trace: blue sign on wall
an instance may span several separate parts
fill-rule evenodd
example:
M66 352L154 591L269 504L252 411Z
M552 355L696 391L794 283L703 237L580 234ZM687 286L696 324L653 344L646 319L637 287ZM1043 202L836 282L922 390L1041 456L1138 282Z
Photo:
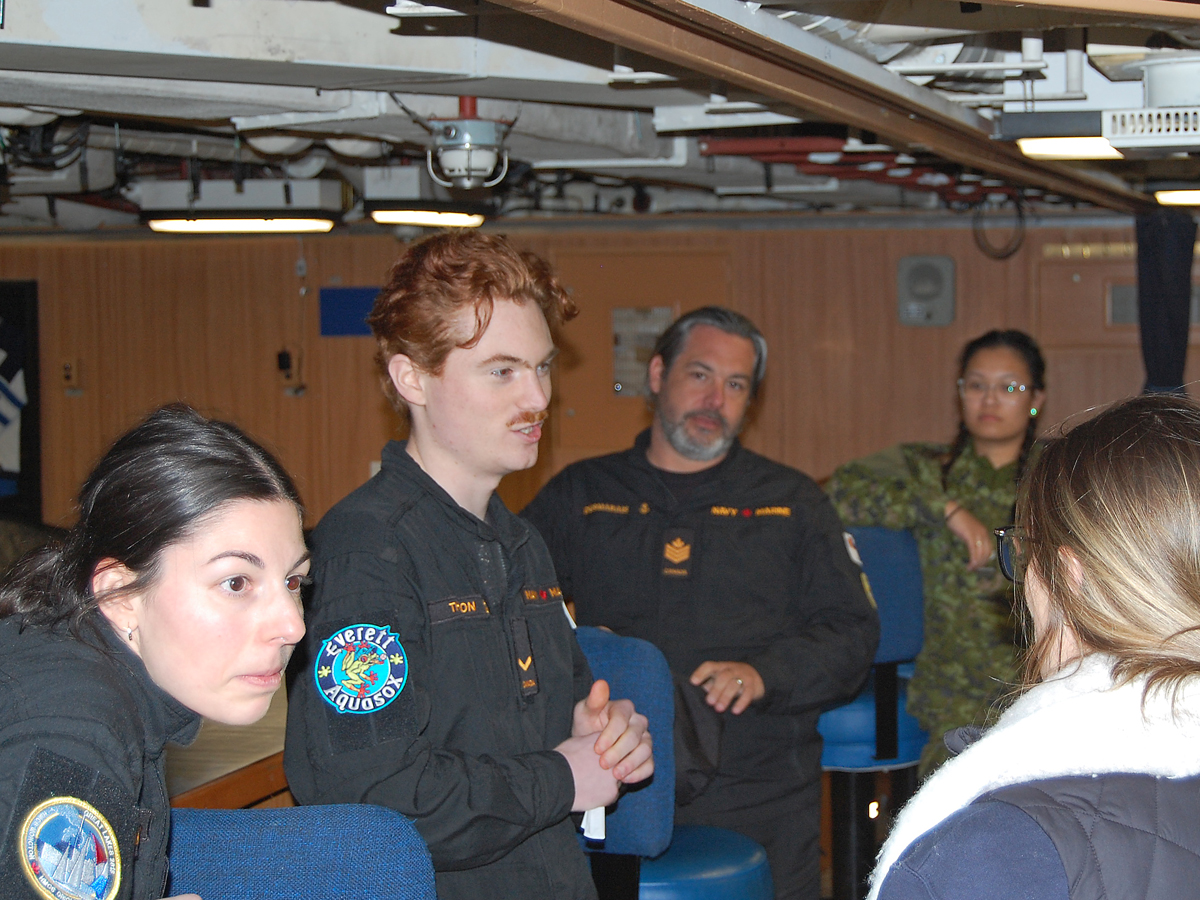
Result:
M371 335L366 319L380 290L380 287L321 287L319 299L320 311L320 332L322 336L350 336Z

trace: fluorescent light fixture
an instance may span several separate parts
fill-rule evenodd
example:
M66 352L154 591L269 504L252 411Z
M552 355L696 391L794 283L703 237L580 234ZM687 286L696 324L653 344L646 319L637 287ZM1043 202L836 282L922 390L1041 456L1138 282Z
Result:
M334 221L324 218L214 218L152 218L147 220L147 224L153 231L162 233L187 234L249 233L254 234L277 233L325 233L332 229Z
M1200 189L1191 189L1189 190L1160 190L1155 193L1155 197L1158 203L1164 205L1195 206L1200 206Z
M432 228L478 228L495 209L488 203L438 200L425 200L417 198L372 198L369 193L364 202L365 211L376 223L389 226L404 225Z
M145 180L131 185L125 192L126 197L141 207L141 217L154 231L181 234L219 234L321 233L330 231L341 216L343 207L342 184L330 179L247 179L239 184L229 179L202 180L197 193L189 180Z
M1097 136L1077 136L1073 137L1038 137L1018 138L1017 145L1025 156L1036 159L1061 160L1105 159L1124 159L1123 155L1110 144L1107 139Z
M415 209L379 209L371 212L372 219L377 223L385 225L410 225L435 228L469 228L481 226L485 220L485 215L472 213Z

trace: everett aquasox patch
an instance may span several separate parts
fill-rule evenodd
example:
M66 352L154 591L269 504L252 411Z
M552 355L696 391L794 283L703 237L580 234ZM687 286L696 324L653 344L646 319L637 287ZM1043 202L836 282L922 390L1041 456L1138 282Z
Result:
M122 870L119 846L112 826L94 806L75 797L59 796L38 803L26 816L19 832L21 864L26 878L37 894L47 900L109 900L116 897L120 886Z
M407 656L398 638L387 626L356 624L341 629L323 642L314 667L315 680L322 697L339 713L366 714L383 709L398 697L407 680Z

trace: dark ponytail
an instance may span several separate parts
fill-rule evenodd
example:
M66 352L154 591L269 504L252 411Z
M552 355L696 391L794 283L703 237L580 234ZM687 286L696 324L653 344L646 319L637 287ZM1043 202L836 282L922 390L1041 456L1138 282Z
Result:
M958 378L963 378L972 358L982 350L997 348L1007 348L1018 354L1024 362L1029 372L1031 383L1029 387L1040 391L1045 390L1045 361L1037 344L1030 335L1018 330L992 330L969 342L962 350L959 357ZM949 472L972 438L960 416L958 432L942 464L941 475L943 490L946 486ZM1021 451L1017 464L1017 480L1022 476L1029 455L1036 441L1037 417L1029 417Z
M0 618L20 616L23 624L54 625L66 622L77 637L84 619L105 599L93 595L91 581L100 561L111 558L131 569L136 579L121 592L138 594L155 582L162 550L190 537L206 517L233 500L284 500L300 507L299 496L290 477L274 457L230 423L207 419L186 405L173 405L161 408L115 442L85 481L79 497L80 517L64 538L26 556L0 580Z

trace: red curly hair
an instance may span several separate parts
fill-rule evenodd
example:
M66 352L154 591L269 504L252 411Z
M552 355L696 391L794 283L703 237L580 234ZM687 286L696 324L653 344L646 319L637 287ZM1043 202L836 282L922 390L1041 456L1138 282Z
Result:
M440 375L451 350L471 347L479 341L489 325L495 301L502 300L523 304L534 301L541 310L552 332L577 314L577 309L545 260L530 252L517 250L504 236L468 231L441 232L412 245L392 268L367 320L378 343L376 358L385 395L398 412L406 409L389 376L388 363L397 353L409 357L417 368L434 375Z

